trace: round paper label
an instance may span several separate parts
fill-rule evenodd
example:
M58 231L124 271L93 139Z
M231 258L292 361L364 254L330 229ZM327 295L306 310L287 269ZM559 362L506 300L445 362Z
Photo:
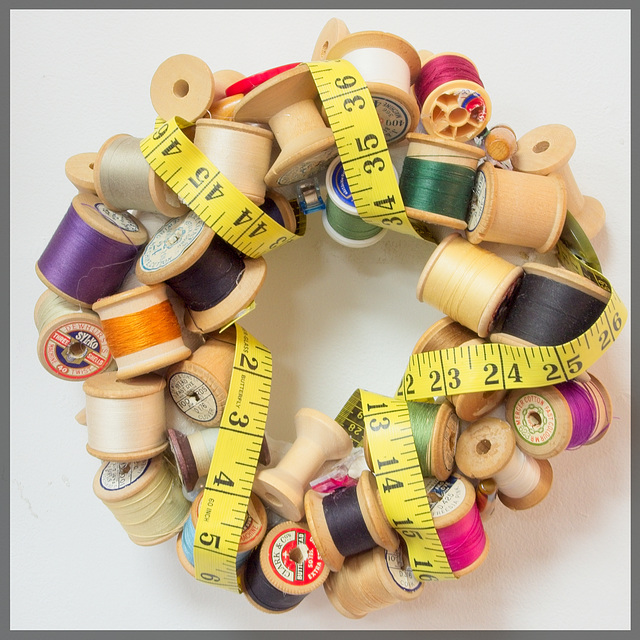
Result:
M129 486L139 479L146 471L151 463L151 458L145 461L129 462L119 462L111 461L106 464L100 476L100 485L105 489L109 491L117 491Z
M179 372L172 375L169 380L169 390L172 397L178 408L190 418L199 422L210 422L216 417L218 410L218 406L215 398L209 387L197 377L192 374L184 372Z
M466 493L465 484L458 478L452 476L444 481L438 481L432 478L425 482L425 487L433 518L451 513L463 503Z
M116 226L126 231L133 232L137 232L140 228L133 216L126 211L118 212L111 211L102 203L96 203L95 208L103 217Z
M546 398L537 394L527 393L520 397L513 407L512 424L518 436L528 443L534 445L544 445L553 437L556 431L556 416L553 408Z
M306 585L315 581L323 572L325 564L320 556L309 531L296 527L281 531L272 541L269 548L269 561L272 569L283 581L293 585Z
M404 137L408 131L410 122L410 118L409 114L403 105L385 96L371 95L380 121L384 136L388 144L390 144Z
M421 587L422 583L416 579L409 564L406 560L402 551L402 547L398 547L398 549L392 553L385 550L385 560L390 574L396 584L401 588L406 591L412 592Z

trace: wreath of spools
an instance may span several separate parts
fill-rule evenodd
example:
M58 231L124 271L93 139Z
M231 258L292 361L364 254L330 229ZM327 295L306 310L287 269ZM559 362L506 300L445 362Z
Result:
M232 70L213 72L203 60L181 53L161 63L151 81L150 98L158 116L153 134L144 139L118 133L95 152L69 157L64 170L78 192L35 267L46 288L34 307L42 367L60 379L82 381L87 403L76 419L87 427L87 451L102 461L93 489L136 544L151 545L174 539L180 564L199 581L225 582L198 561L201 545L218 548L222 540L202 523L219 514L212 492L238 484L214 463L228 431L243 432L255 415L230 410L231 398L259 398L249 381L253 372L270 379L268 351L236 324L252 306L267 273L263 254L304 235L306 215L319 214L330 237L349 248L367 247L397 229L438 244L417 281L417 297L445 314L418 339L397 395L383 399L356 391L335 420L310 408L295 415L296 440L275 460L261 431L239 455L248 472L241 512L224 514L238 531L229 556L234 581L254 606L268 613L288 612L321 585L335 609L351 619L420 595L425 580L460 578L484 563L490 547L483 525L498 500L511 509L531 509L548 495L553 477L550 457L599 441L609 429L613 408L605 385L586 370L598 356L587 346L555 364L544 355L591 332L606 349L624 327L625 309L603 276L589 241L604 225L604 209L596 199L582 195L568 165L576 143L565 125L540 126L519 138L508 125L489 126L492 104L474 62L462 54L419 52L397 35L379 32L350 33L344 22L333 18L321 31L310 63L287 64L247 78ZM478 245L485 241L558 253L562 267L529 262L519 267ZM408 483L390 472L400 460L417 470L418 497L426 503L425 521L394 495ZM523 386L523 359L540 347L541 361L527 364L536 374L545 369L545 383ZM467 380L462 363L444 369L446 356L465 353L472 369L484 363L482 380ZM193 426L189 433L166 423L165 403L170 401ZM360 112L377 122L373 130L355 120L347 134L335 124ZM391 165L386 145L407 144L401 172ZM518 355L500 370L487 345ZM142 223L148 211L163 223L151 233ZM331 78L339 93L325 97L321 78ZM219 198L233 209L230 217L214 202ZM490 415L504 403L505 421ZM424 537L436 545L428 550L415 541ZM183 152L189 161L172 165ZM608 330L597 329L606 315ZM331 105L337 94L342 111Z

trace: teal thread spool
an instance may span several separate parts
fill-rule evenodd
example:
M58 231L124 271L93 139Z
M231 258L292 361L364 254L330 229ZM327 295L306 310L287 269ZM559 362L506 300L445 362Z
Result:
M461 230L467 229L466 217L471 200L478 163L484 155L484 151L474 145L438 139L425 134L413 133L406 136L410 143L408 148L399 182L399 186L407 214L411 218L428 223Z

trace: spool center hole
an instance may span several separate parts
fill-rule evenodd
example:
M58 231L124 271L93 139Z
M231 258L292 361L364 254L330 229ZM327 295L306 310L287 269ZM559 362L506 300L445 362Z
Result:
M448 115L448 120L451 125L458 126L463 124L467 122L469 114L464 108L459 107L451 110Z
M324 59L328 50L329 46L329 42L327 41L325 41L322 46L321 51L321 58Z
M188 94L189 90L189 84L185 79L180 79L174 83L173 92L176 97L183 98Z
M68 349L68 353L75 358L79 358L84 356L87 351L87 347L83 344L79 342L74 342L69 345Z
M488 453L491 448L491 443L488 439L484 439L480 441L479 441L476 446L476 452L481 455Z
M94 164L92 161L89 165L89 167L92 171L94 168Z
M532 411L527 414L527 415L526 419L529 424L536 427L541 425L542 423L542 419L539 413L535 412L536 411Z
M550 144L548 141L541 141L536 144L533 148L533 152L536 153L541 153L545 151L549 148Z
M289 554L290 559L297 564L300 564L305 562L307 558L307 550L302 547L298 546L293 548Z

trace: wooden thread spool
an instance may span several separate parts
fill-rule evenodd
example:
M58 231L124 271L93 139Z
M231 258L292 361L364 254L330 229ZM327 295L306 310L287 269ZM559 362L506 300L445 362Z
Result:
M412 571L403 545L399 545L397 549L391 552L380 547L376 547L370 550L348 558L340 571L331 573L324 584L324 590L329 600L336 610L347 618L358 619L372 612L399 602L414 600L421 595L424 583L416 579Z
M80 193L87 192L96 194L96 190L94 178L94 167L97 157L97 152L88 152L71 156L65 163L65 175Z
M548 460L532 458L517 448L515 436L509 424L502 420L490 417L484 417L470 425L460 436L457 443L456 462L460 471L469 478L481 480L492 477L496 482L498 489L498 496L503 504L514 510L521 510L533 507L546 497L551 487L553 478L552 468Z
M282 226L292 233L296 232L298 225L297 219L291 203L284 195L276 191L267 190L264 203L260 207L263 211Z
M245 95L236 108L233 118L239 122L268 123L277 141L281 151L264 178L266 184L270 189L293 183L323 171L338 153L333 134L330 128L326 126L316 104L318 93L311 73L306 65L299 65L267 80Z
M259 470L255 477L253 488L265 504L284 517L297 522L304 517L304 496L309 484L326 461L342 459L352 451L352 442L346 431L335 421L319 411L303 407L294 416L296 438L291 447L275 467Z
M215 166L235 187L255 204L260 206L264 201L266 187L264 179L269 167L274 137L273 133L264 128L220 119L202 118L196 121L194 143L210 160Z
M482 150L474 146L418 133L411 133L407 135L409 143L399 184L407 215L411 218L456 229L463 230L467 226L466 217L473 190L473 181L479 160L485 155ZM434 183L430 191L431 195L427 200L425 193L421 199L412 184L408 173L412 163L417 163L416 168L420 168L421 164L434 170L439 169L442 174L443 182L436 182L434 177L427 182L427 178L421 179L420 189L425 189L427 184ZM447 167L452 171L451 179L456 179L455 187L458 197L454 200L452 195L446 201L439 193L447 186L444 181ZM462 172L468 173L467 186L464 185L464 176ZM432 207L426 208L426 203L432 203ZM454 201L457 206L453 208Z
M406 135L417 127L420 117L420 111L415 97L410 89L420 73L421 65L418 53L409 42L393 34L376 31L364 31L345 35L330 48L327 54L327 59L344 59L354 65L364 80L375 103L376 110L380 120L385 138L388 144L396 143L404 139Z
M496 168L489 162L484 162L477 172L467 219L466 238L475 245L485 241L535 248L539 253L548 252L556 246L564 225L567 207L566 190L563 180L557 175L541 176Z
M292 610L311 592L321 586L329 576L329 570L321 557L308 529L294 522L285 521L269 531L257 550L251 554L239 572L241 588L250 603L262 612L276 614Z
M567 208L576 219L589 239L594 238L604 225L606 215L602 204L595 198L582 195L568 163L575 150L576 140L572 131L564 125L555 124L536 127L517 140L518 149L511 159L515 171L541 175L557 174L564 180L567 192Z
M377 487L375 478L370 471L364 470L359 479L357 485L339 489L325 496L311 489L305 493L304 504L305 518L321 556L331 571L340 571L345 559L378 546L394 552L399 543L398 536L388 523Z
M345 22L338 18L333 17L325 24L318 37L311 57L311 61L321 61L327 59L329 50L336 44L350 34L350 32Z
M500 124L491 128L484 140L484 144L486 152L490 157L499 162L505 162L511 159L517 150L517 141L515 133L512 128L507 125Z
M455 233L447 236L438 244L424 267L417 286L417 296L419 300L430 304L462 325L472 330L481 338L487 337L499 321L505 307L509 302L524 274L522 267L516 266L489 251L472 244Z
M177 217L187 214L188 208L151 167L145 158L140 147L141 139L127 134L118 134L108 139L99 150L94 163L94 177L96 193L108 208L118 212L133 209L160 213L169 217Z
M34 309L34 321L38 331L37 352L40 362L47 372L61 379L72 380L83 380L106 370L113 366L114 362L97 314L87 309L81 309L66 301L48 288L39 297Z
M447 316L439 320L423 333L414 347L412 353L417 354L429 351L435 351L458 347L470 347L482 344L486 341L481 339L473 332ZM455 412L460 419L471 422L490 412L503 402L507 392L504 388L499 390L461 394L446 396L455 408Z
M517 346L557 346L576 338L589 329L601 314L609 300L611 294L598 286L587 278L563 268L553 267L539 263L525 263L522 268L525 274L518 289L501 321L498 331L490 333L490 341Z
M158 455L167 448L165 401L164 397L165 381L162 377L155 374L142 375L130 380L119 380L114 372L105 372L88 379L82 384L85 395L85 410L75 418L87 426L88 434L87 450L90 454L103 460L116 461L138 461Z
M586 382L573 380L559 385L523 390L514 390L509 393L505 407L506 420L514 430L518 447L533 458L548 459L563 451L598 441L606 432L610 423L612 414L612 405L610 396L604 385L591 374ZM589 415L583 415L575 410L573 406L574 401L568 391L574 388L587 396ZM575 442L579 435L585 442ZM583 424L576 424L577 419ZM588 429L588 436L584 433Z
M493 477L479 481L476 487L476 502L481 517L483 521L489 518L495 509L495 506L497 494L497 485Z
M66 213L36 264L36 274L49 289L67 301L85 307L90 307L99 298L113 294L118 290L131 267L135 262L139 249L148 239L147 231L127 212L120 213L109 210L96 195L87 192L76 195Z
M188 492L193 491L199 478L205 476L208 472L219 433L219 428L205 428L186 435L180 431L173 429L167 429L167 436L171 450L175 459L182 484Z
M167 541L178 533L189 516L190 502L183 496L181 486L174 466L164 456L160 455L153 458L139 461L104 461L93 480L93 491L114 515L134 543L141 546L149 546Z
M118 379L130 378L162 368L189 357L191 350L184 345L180 326L167 296L165 284L160 284L149 286L145 285L101 299L93 305L93 310L99 314L105 335L118 367L116 374Z
M479 77L477 67L469 58L459 53L447 52L435 54L422 49L419 54L422 64L422 68L414 84L414 90L421 112L421 121L426 133L444 138L463 142L473 139L482 131L490 120L492 108L490 98ZM442 75L442 80L434 82L428 77L436 67L441 66L446 62L452 62L467 68L466 73L459 73L454 64L451 71Z
M267 514L264 506L255 494L251 492L237 551L236 565L238 569L245 563L251 552L264 538L267 532ZM196 497L191 505L190 516L185 523L183 529L178 535L176 543L176 550L180 563L191 576L195 577L194 554L194 538L203 494L202 490Z

